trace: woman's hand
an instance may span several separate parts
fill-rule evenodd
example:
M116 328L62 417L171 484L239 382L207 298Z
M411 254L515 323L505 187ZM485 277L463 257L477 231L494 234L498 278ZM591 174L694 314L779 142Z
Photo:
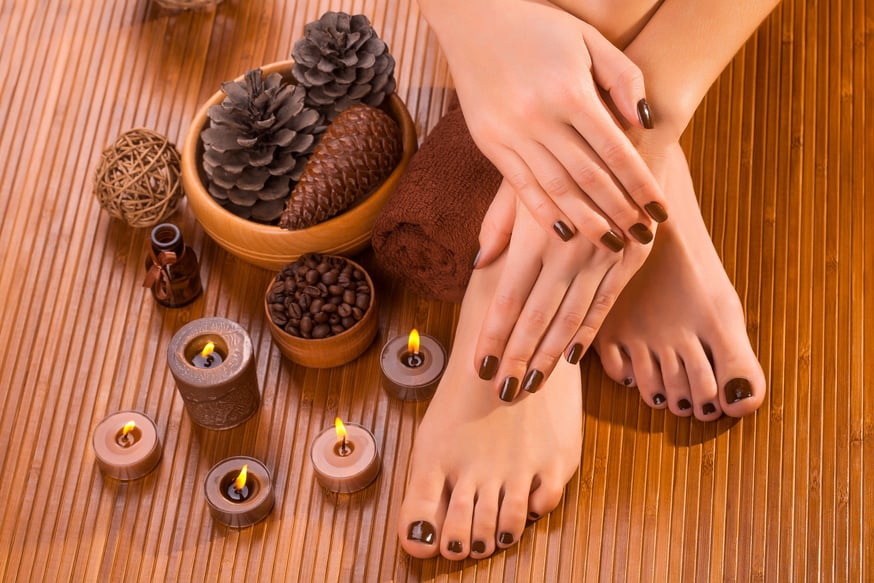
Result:
M651 117L645 105L643 79L638 68L594 28L543 0L442 0L429 9L429 0L419 0L449 60L462 108L472 135L479 148L493 162L539 224L567 241L577 230L598 247L617 253L629 239L646 245L652 238L653 221L667 218L667 206L658 185L622 129L650 125ZM495 241L481 240L483 257L493 257L501 251ZM601 97L603 91L615 105L616 116Z

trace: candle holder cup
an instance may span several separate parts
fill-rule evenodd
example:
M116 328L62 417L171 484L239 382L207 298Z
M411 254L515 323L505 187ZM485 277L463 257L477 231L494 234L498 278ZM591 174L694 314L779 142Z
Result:
M214 430L230 429L247 421L257 410L260 404L260 389L258 383L252 342L248 334L239 324L223 318L203 318L191 322L182 327L173 337L168 348L168 364L189 415L197 425ZM213 344L214 356L200 356L208 342Z
M235 456L220 461L209 470L204 485L204 493L213 519L224 525L237 528L248 527L264 519L272 510L274 503L274 493L270 473L264 464L257 459L246 456ZM233 497L229 494L234 488L234 480L244 465L248 467L245 489Z
M152 471L157 465L162 455L162 446L153 420L141 412L130 410L117 412L105 418L95 427L92 437L92 441L97 463L104 475L124 481L139 479ZM128 434L123 429L128 422L134 423Z

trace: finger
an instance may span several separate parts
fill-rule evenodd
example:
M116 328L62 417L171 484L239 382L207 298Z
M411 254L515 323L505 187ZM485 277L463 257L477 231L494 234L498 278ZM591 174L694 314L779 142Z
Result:
M654 124L652 112L647 101L643 74L637 65L621 51L600 34L583 34L592 62L592 74L598 86L609 93L614 104L629 125L636 125L645 129L651 129Z
M630 239L646 245L653 239L650 219L626 194L611 172L586 142L571 128L566 126L563 131L552 134L548 145L552 151L556 152L560 163L571 170L574 180L581 188L584 195L591 203L592 211L587 211L578 204L579 197L566 197L555 199L558 205L580 231L595 244L612 251L619 251L622 247L621 237L617 242L616 236L624 232ZM609 218L611 230L603 231L603 223L590 221L589 212ZM611 232L612 225L619 226L619 232Z
M648 167L624 132L616 124L598 96L591 96L591 99L597 99L602 106L580 108L580 110L572 120L572 124L606 166L633 202L656 222L663 222L668 216L667 203L659 186ZM580 169L571 169L571 174L576 176Z
M501 159L501 165L495 164L520 198L539 225L547 232L552 232L566 242L575 235L575 231L570 220L559 208L553 200L553 194L560 195L576 189L566 171L548 151L538 143L527 148L523 158L521 153L504 149ZM542 184L531 169L537 167Z
M521 389L525 388L529 392L534 392L545 377L544 371L529 367L529 363L542 339L555 323L554 318L558 312L569 286L578 270L572 254L567 253L568 260L550 260L545 263L519 315L513 323L512 331L507 341L496 378L496 386L500 398L508 402L514 400ZM576 318L575 327L566 332L565 341L573 334L583 317L583 312L569 318ZM556 356L561 354L563 345L559 344L555 350ZM551 372L552 366L543 365Z
M479 251L474 261L474 269L484 267L496 259L506 248L510 241L515 218L516 194L508 182L503 180L498 190L482 221L479 236Z
M554 316L548 329L530 359L528 372L525 377L526 381L537 380L541 382L549 377L566 347L579 329L598 289L599 279L591 276L591 271L584 271L576 276L570 284L564 297ZM535 392L540 388L531 382L523 382L523 388L529 392ZM573 356L576 362L582 357L583 349ZM597 272L604 272L596 267ZM511 350L509 343L507 353Z
M485 380L491 380L495 375L514 325L539 275L541 268L540 254L523 247L531 243L524 241L525 237L514 237L511 241L508 249L505 263L492 298L486 311L474 354L474 365L480 377ZM537 229L536 224L531 227Z

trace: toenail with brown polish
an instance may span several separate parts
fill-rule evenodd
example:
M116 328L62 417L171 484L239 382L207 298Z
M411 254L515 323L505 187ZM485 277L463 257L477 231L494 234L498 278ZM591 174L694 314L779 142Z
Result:
M412 541L419 542L426 544L433 544L435 536L435 529L432 524L426 521L415 521L409 525L407 538Z
M514 539L513 534L506 532L501 532L498 538L499 542L504 545L509 545L513 543Z
M463 550L463 546L461 542L456 540L453 540L448 543L447 548L448 551L454 553L461 553Z
M484 541L476 540L471 545L471 552L476 554L480 554L485 553L486 549L486 545Z
M665 396L660 393L657 393L652 396L653 403L656 405L662 405L665 401L666 400Z
M478 372L479 377L483 380L491 380L496 374L498 366L498 360L496 356L488 355L483 359Z
M707 403L702 406L702 413L705 415L711 415L716 412L716 406L711 403Z
M644 209L651 218L658 223L662 223L666 221L668 217L667 213L663 206L659 203L654 201L645 205Z
M601 237L600 240L602 244L613 252L617 252L621 251L624 247L624 241L614 231L610 230Z
M691 402L685 398L678 401L677 405L679 409L685 411L685 410L689 410L692 406Z
M530 393L535 393L539 389L545 375L540 371L532 368L525 376L523 384L523 389Z
M647 227L641 223L638 223L629 228L629 232L636 240L642 244L648 244L653 240L654 236L652 232Z
M534 521L538 520L540 517L540 515L534 512L529 512L528 515L528 519Z
M572 230L563 221L559 220L553 224L553 228L562 240L566 242L572 238L574 234Z
M627 387L629 387L634 383L633 378L629 377L627 377L623 379L623 385Z
M652 129L654 126L652 119L652 114L651 109L646 99L642 98L637 103L637 112L641 125L646 129Z
M584 350L583 346L579 343L575 343L571 348L567 356L567 361L571 364L577 364L581 358Z
M515 377L509 376L504 381L499 395L500 399L506 402L511 402L515 399L519 392L519 381Z
M727 404L732 404L736 402L753 396L753 391L751 383L746 378L735 378L726 383L724 390Z

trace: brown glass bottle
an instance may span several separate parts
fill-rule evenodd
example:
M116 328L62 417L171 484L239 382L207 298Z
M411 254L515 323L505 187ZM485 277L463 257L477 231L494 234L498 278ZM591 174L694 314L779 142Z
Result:
M150 288L156 300L162 305L173 308L184 306L196 299L202 292L198 261L193 248L185 245L180 230L174 224L165 223L155 226L151 232L149 253L145 263L147 274L143 285Z

